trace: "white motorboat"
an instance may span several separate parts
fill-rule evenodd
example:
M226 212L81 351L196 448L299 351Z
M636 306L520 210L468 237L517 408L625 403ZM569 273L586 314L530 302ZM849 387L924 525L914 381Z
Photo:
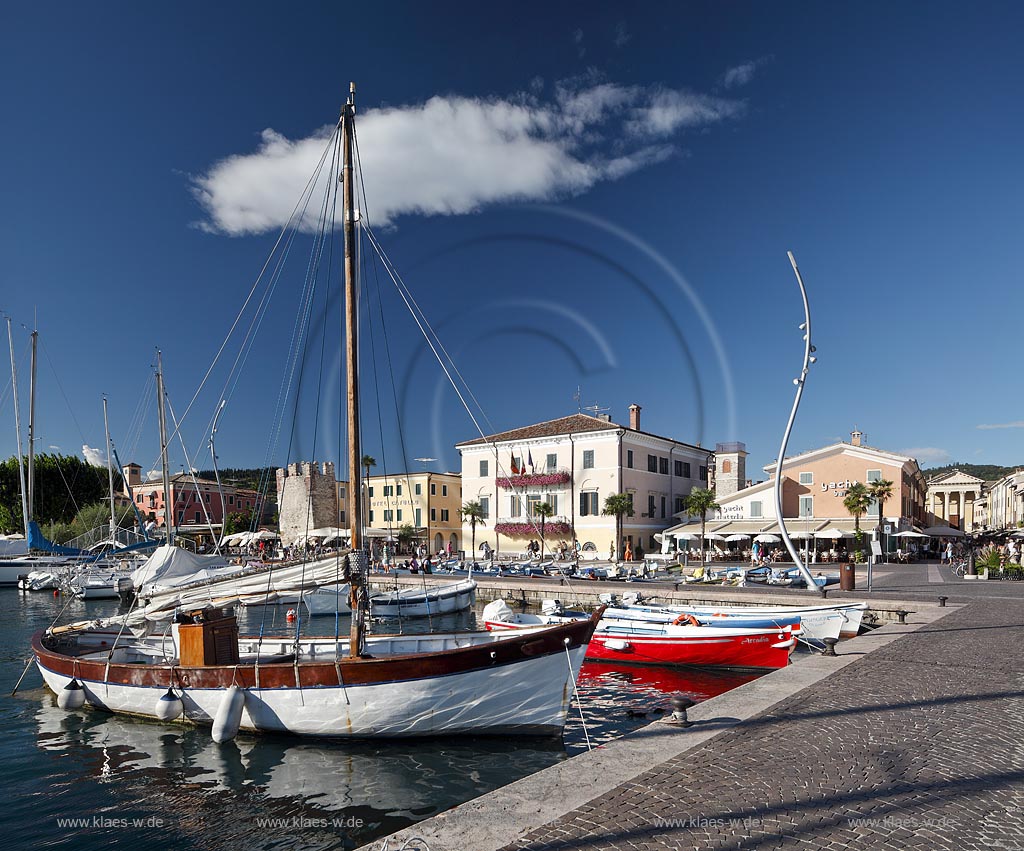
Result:
M374 616L384 618L406 618L429 617L464 611L472 607L475 602L477 583L473 580L467 579L454 583L430 587L422 589L410 588L375 594L370 597L371 612Z
M350 583L321 587L305 592L300 597L310 616L342 614L351 614L350 602Z

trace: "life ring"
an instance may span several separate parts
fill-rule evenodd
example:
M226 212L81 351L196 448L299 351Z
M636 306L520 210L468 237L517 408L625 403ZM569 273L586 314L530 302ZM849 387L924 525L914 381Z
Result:
M694 615L685 613L679 615L672 623L672 625L681 625L688 624L694 626L700 626L700 622Z

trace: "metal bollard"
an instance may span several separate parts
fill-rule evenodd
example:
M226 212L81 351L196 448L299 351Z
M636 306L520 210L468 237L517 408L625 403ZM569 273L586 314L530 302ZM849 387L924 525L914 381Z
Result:
M838 639L831 637L822 638L825 648L820 655L831 657L836 657L835 647L838 641Z
M681 727L687 727L692 726L692 722L687 718L687 710L695 705L695 701L682 695L677 695L671 698L670 703L673 709L672 716L667 721Z
M896 613L898 617L898 621L901 625L906 623L906 616L910 613L905 610L897 610Z
M946 596L939 596L938 598L940 607L944 607L946 606L946 602L949 598Z

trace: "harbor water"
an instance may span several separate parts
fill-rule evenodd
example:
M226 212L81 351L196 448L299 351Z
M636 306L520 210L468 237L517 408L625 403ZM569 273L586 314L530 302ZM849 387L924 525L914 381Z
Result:
M29 657L29 636L49 625L68 600L44 594L2 590L6 616L0 624L0 690L2 694L0 754L9 793L4 821L10 841L18 847L76 849L139 848L158 843L181 849L350 849L415 823L585 750L655 720L668 710L671 695L682 693L699 702L749 681L757 674L585 663L578 685L580 709L574 706L563 740L481 738L389 742L315 741L283 736L245 736L220 746L211 741L209 729L117 717L94 710L61 711L33 666L15 697L9 696ZM239 610L240 631L280 634L348 634L348 620L323 617L287 622L286 607L274 606ZM405 632L475 628L477 611L403 624ZM116 601L70 602L61 623L107 616L116 612Z

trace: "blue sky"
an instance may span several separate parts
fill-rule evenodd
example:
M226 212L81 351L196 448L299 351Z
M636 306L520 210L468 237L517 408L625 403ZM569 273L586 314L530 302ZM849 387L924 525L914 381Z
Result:
M27 388L26 331L35 314L43 343L38 406L39 449L103 445L101 393L108 394L118 450L149 468L157 455L153 406L140 416L155 346L163 350L171 400L180 415L195 391L273 243L280 216L296 199L293 169L336 117L350 79L356 80L369 214L387 251L442 336L496 431L576 411L575 390L623 422L630 402L642 404L644 428L688 441L744 440L755 470L775 457L801 353L799 296L785 251L794 250L809 288L819 360L811 375L790 451L819 447L861 427L871 445L917 453L923 466L950 461L1020 464L1024 410L1012 376L1020 348L1022 215L1020 6L936 4L644 4L521 4L502 12L472 4L178 4L167 8L112 3L4 9L2 56L5 110L1 309L14 318L23 390ZM309 245L308 233L297 241L261 334L222 416L217 445L222 466L285 462L287 439L267 455ZM431 467L458 467L454 443L477 435L393 291L381 283L407 458L434 457ZM382 429L366 355L365 449L395 471L404 465L379 329L375 325ZM205 433L226 374L219 365L182 429L197 466L209 467ZM313 453L314 395L310 378L300 402L292 455ZM322 394L317 456L335 455L337 391ZM14 452L13 411L7 391L0 406L0 454Z

